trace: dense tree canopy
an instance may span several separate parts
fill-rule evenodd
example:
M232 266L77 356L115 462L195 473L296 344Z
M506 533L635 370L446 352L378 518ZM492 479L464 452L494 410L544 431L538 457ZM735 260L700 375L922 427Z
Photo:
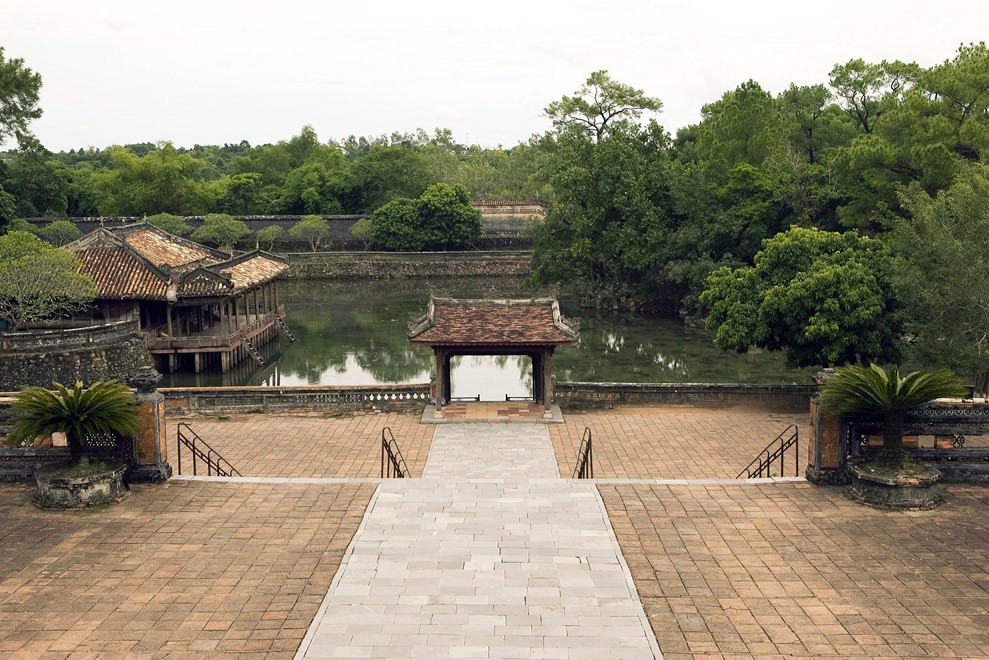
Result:
M890 282L890 257L885 245L873 239L860 237L852 232L840 233L794 227L765 241L752 266L730 269L723 266L710 274L707 288L699 299L711 311L706 322L719 348L744 352L753 347L785 351L788 361L798 366L828 366L870 361L896 362L901 354L900 329L896 321L896 300Z
M965 168L950 188L932 197L917 183L903 192L903 205L909 214L908 218L897 221L890 238L895 254L894 280L897 292L905 307L906 329L911 339L910 348L916 361L925 364L941 364L973 378L981 392L989 391L989 232L989 168L980 163Z

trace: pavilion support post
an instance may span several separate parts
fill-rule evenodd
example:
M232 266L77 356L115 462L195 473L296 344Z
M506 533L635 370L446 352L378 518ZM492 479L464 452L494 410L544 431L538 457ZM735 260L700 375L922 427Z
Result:
M452 379L451 370L452 354L448 351L444 351L444 367L443 372L444 376L443 383L444 402L447 403L452 399Z
M553 390L552 361L553 348L549 348L543 352L542 359L542 393L544 409L544 418L552 418L552 413L551 408L555 394Z
M543 359L543 352L534 352L529 355L532 362L532 400L537 403L542 403L543 399L543 373L542 369Z
M448 396L448 381L447 372L449 363L446 350L438 347L434 347L436 365L435 388L436 388L434 414L434 418L443 419L443 406Z

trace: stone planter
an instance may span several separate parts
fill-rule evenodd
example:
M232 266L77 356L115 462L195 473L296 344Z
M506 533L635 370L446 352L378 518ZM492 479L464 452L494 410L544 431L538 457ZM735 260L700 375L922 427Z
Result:
M80 508L111 504L120 500L127 491L123 481L126 465L118 463L106 463L101 470L95 463L90 473L80 474L77 467L68 468L65 464L40 468L34 473L38 489L35 502L42 508L59 509Z
M849 494L851 498L877 508L903 510L929 509L940 505L944 500L939 488L940 472L936 469L926 466L919 466L915 473L908 475L885 472L876 469L871 461L849 465L848 469L851 479Z

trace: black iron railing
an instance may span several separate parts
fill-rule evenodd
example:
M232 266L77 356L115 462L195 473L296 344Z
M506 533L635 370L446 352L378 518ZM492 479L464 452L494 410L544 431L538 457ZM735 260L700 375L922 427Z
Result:
M458 397L450 397L449 400L450 403L465 402L480 402L480 394L474 396Z
M195 433L187 423L179 423L177 427L178 465L178 474L182 474L182 466L183 446L190 450L192 454L192 473L195 477L198 472L198 461L202 461L206 464L207 476L243 476L232 465Z
M405 478L410 476L409 470L406 464L396 441L389 427L382 428L381 445L381 478Z
M589 479L594 478L593 469L593 457L592 434L590 427L585 427L577 457L577 461L575 467L572 478L577 479Z
M785 464L786 452L790 447L794 447L794 469L793 476L799 476L800 471L799 438L797 426L791 424L763 449L758 456L751 461L749 465L739 472L736 478L757 478L775 476L772 472L772 467L777 461L779 464L779 476L785 476Z

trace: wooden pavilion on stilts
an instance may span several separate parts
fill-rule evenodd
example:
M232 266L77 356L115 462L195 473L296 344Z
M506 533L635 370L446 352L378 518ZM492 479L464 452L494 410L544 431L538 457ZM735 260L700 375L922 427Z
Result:
M112 228L101 227L64 247L79 256L80 271L93 279L99 293L92 312L93 319L117 320L136 318L160 370L171 372L188 369L192 371L217 370L225 373L242 360L251 359L264 364L259 348L275 338L280 330L293 337L284 321L285 307L279 299L277 278L288 270L288 264L280 257L257 250L235 257L168 233L144 222Z

